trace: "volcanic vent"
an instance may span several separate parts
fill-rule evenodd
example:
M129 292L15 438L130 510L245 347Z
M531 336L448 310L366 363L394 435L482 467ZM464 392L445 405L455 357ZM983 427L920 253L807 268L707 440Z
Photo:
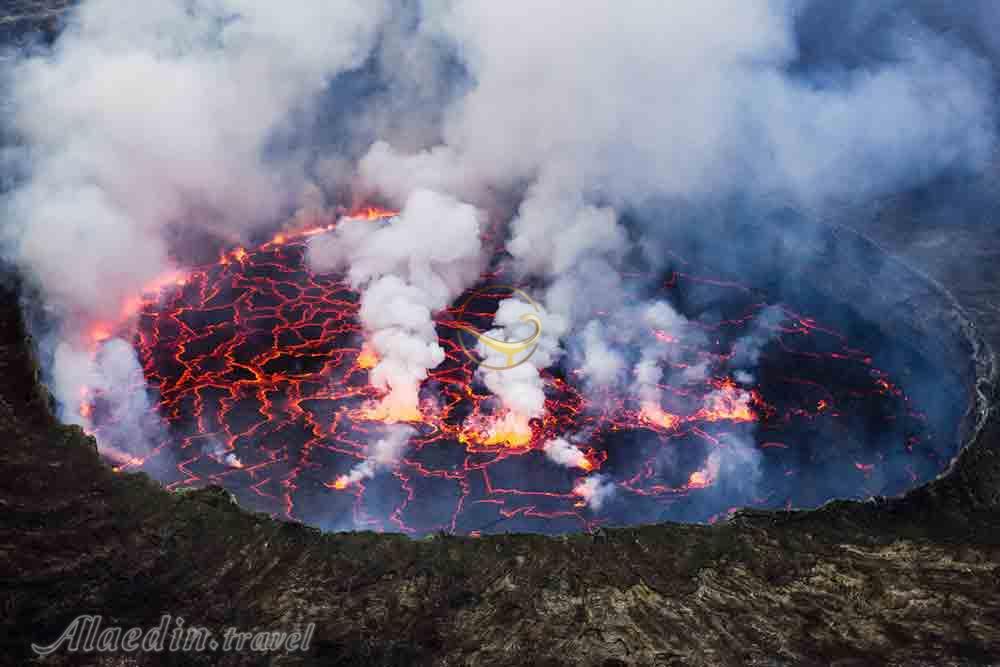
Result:
M656 385L655 400L631 393L587 391L578 372L558 365L544 371L545 416L518 426L477 375L475 361L462 351L464 327L487 331L509 280L500 272L485 274L479 284L434 318L446 358L421 385L419 412L396 415L381 408L382 393L367 378L377 359L358 320L359 296L338 275L310 272L305 259L309 239L325 229L279 235L256 248L237 248L148 294L139 307L135 344L157 412L157 447L142 459L128 453L129 442L115 442L114 416L98 390L85 395L81 409L122 470L147 469L173 489L219 483L247 507L331 529L375 529L420 535L439 530L462 533L509 531L568 532L608 525L666 520L713 521L737 506L808 507L836 498L899 493L940 473L953 453L952 416L929 419L907 393L906 380L926 373L921 357L890 344L883 333L843 307L836 311L837 328L783 303L770 303L765 293L711 274L680 257L653 282L659 298L669 301L695 327L697 343L651 327L664 366L685 381ZM373 224L392 224L392 213L373 209L363 214ZM750 355L754 360L752 372L733 370L733 359ZM97 348L115 331L113 326L93 331ZM840 328L864 334L852 341ZM891 356L871 353L892 348Z

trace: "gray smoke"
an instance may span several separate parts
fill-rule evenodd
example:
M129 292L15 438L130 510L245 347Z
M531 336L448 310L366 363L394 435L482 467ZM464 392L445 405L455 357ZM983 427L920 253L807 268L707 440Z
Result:
M443 141L419 151L402 151L380 141L360 163L363 179L391 197L400 198L415 187L434 187L474 199L489 189L528 185L511 223L507 248L522 279L547 283L546 309L567 319L574 334L583 336L584 370L591 379L605 382L622 375L620 357L594 320L623 303L621 286L615 281L636 243L649 252L642 234L630 240L619 212L658 197L696 203L740 190L784 199L814 211L847 197L872 196L925 182L950 169L982 170L988 162L995 143L989 64L959 43L919 23L899 22L880 35L887 55L856 69L828 67L813 76L794 71L801 54L794 27L810 7L801 3L715 3L708 7L639 1L610 10L604 2L578 2L570 13L561 3L437 3L426 5L420 32L454 46L469 74L468 92L450 105L441 130Z
M345 486L356 484L373 477L381 470L392 467L400 461L409 440L416 432L412 427L399 424L388 426L385 436L372 443L364 460L355 465L347 474L340 476L337 480L337 484Z
M268 155L268 141L296 111L308 107L335 75L361 65L372 47L385 8L382 3L357 0L302 2L290 11L261 0L161 0L139 4L86 0L74 11L53 49L19 58L10 73L13 129L23 143L27 180L8 195L3 237L6 254L37 284L46 306L59 320L50 384L66 421L88 422L78 409L83 386L114 386L117 379L93 362L99 343L87 334L98 323L113 327L144 287L176 268L168 242L173 226L194 225L237 241L260 224L276 224L283 212L296 206L308 183L300 155ZM97 375L83 385L81 374Z
M399 216L389 225L377 227L367 220L345 220L332 233L312 237L307 258L312 268L318 271L345 271L351 285L361 291L360 319L379 361L370 374L372 384L389 392L377 410L382 417L394 420L411 418L419 412L419 384L427 377L427 371L439 365L446 355L439 344L432 315L450 304L481 272L484 265L480 240L480 212L471 205L461 203L451 197L421 189L410 194Z

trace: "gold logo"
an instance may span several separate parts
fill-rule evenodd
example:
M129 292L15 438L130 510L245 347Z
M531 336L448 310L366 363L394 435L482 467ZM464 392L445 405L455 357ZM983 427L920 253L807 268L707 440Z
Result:
M481 367L493 370L504 370L516 367L529 359L534 353L538 346L537 342L542 332L542 321L537 313L541 312L538 306L530 296L521 289L510 286L501 285L474 291L465 301L459 310L463 312L472 299L498 289L507 290L513 295L520 297L534 309L536 313L526 313L520 316L521 321L532 324L534 328L533 333L524 339L512 341L501 340L487 335L467 325L459 324L458 328L462 331L472 334L486 348L504 356L505 365L493 365L481 362L467 347L461 333L458 337L460 347L467 356L474 361L479 362ZM518 359L517 354L529 351Z

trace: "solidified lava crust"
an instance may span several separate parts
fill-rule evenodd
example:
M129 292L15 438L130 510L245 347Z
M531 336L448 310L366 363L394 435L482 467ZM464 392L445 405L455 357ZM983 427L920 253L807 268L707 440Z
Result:
M350 486L341 481L393 419L372 409L382 394L368 383L368 371L376 362L357 321L358 295L335 275L313 275L304 264L307 237L280 237L256 249L228 251L217 264L197 269L142 304L135 340L162 424L157 449L143 457L128 455L128 443L114 444L115 425L102 410L101 395L88 396L86 407L123 469L147 469L172 489L218 484L231 491L246 507L330 529L365 528L419 535L437 531L468 533L515 531L558 533L664 520L714 521L736 507L813 507L833 498L895 495L939 474L954 454L950 413L928 417L878 358L832 326L780 304L769 304L762 294L735 282L707 277L682 260L659 281L659 294L692 320L691 341L655 329L648 332L665 350L663 400L652 406L622 392L587 393L573 372L545 371L546 417L532 420L526 433L502 430L503 411L475 375L475 364L459 348L460 324L487 330L502 292L477 291L437 316L438 334L448 356L423 385L421 414L403 419L416 430L400 464ZM589 474L607 475L616 486L614 500L596 511L585 505L575 488ZM749 334L767 339L751 379L728 368L736 349ZM573 438L585 456L570 470L556 465L542 453L545 443L557 438ZM853 331L863 331L875 351L891 346L881 334L844 310L836 314ZM920 355L894 353L891 363L904 379L922 377ZM483 284L504 283L502 276L491 275Z

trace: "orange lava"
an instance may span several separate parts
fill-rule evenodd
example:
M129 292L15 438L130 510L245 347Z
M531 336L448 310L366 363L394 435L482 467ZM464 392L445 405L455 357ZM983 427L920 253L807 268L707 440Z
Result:
M682 421L680 416L665 411L658 405L650 401L642 402L641 411L641 415L644 420L652 424L663 428L669 430L676 428Z
M531 444L533 437L532 429L528 418L508 411L499 418L471 418L467 421L465 429L460 436L461 441L470 444L477 444L485 446L499 446L515 448L524 448Z
M394 217L400 214L398 211L370 205L361 208L347 215L346 217L355 218L360 218L372 221L382 219Z
M362 347L356 362L359 368L366 369L374 368L378 362L378 357L372 348L367 344Z
M121 452L108 454L125 468L149 466L170 489L218 483L249 497L248 504L278 516L307 521L318 506L339 516L353 511L357 526L413 533L479 528L495 518L574 523L590 529L602 520L574 490L574 478L603 467L619 434L638 430L650 453L630 468L617 459L609 469L620 492L664 501L719 482L718 458L699 459L677 475L664 473L660 449L695 446L712 453L729 445L724 436L756 420L773 429L784 420L831 419L847 404L842 394L826 391L829 403L812 392L768 422L769 407L758 394L724 377L679 387L661 386L662 400L641 401L627 390L597 402L572 380L572 373L542 372L546 411L535 419L502 410L499 400L484 388L455 334L456 321L488 329L495 303L449 308L434 317L446 361L429 371L417 405L391 401L384 390L370 384L370 371L380 361L358 320L359 296L339 275L311 273L304 261L307 237L335 228L336 222L298 231L284 230L259 247L230 249L220 260L181 276L173 272L157 282L164 290L130 305L128 326L96 324L88 331L95 346L117 334L135 342L147 381L156 391L156 409L170 427L169 440L149 455L157 465ZM380 435L382 424L411 423L414 433L400 458L369 482L354 484L349 472ZM546 457L542 445L557 437L577 443L584 455L563 468ZM100 396L83 394L80 414L95 421L98 436L102 430ZM343 217L375 221L396 216L397 211L365 206ZM715 352L704 352L709 375L725 372L725 345ZM652 331L659 343L683 353L693 344L661 331ZM816 334L804 324L790 326L786 337L793 342ZM776 457L796 446L771 441L760 444ZM743 320L718 324L727 334L738 333ZM864 365L860 352L847 351L841 357ZM880 377L874 390L889 393L895 389ZM538 466L520 478L516 465ZM781 431L770 430L763 437L781 437ZM357 487L358 493L329 493Z
M709 456L704 467L691 473L686 486L688 490L703 488L710 486L715 482L718 476L720 464L718 454L712 452Z
M691 473L688 484L689 488L701 488L707 486L711 483L711 480L706 472L701 470L699 470Z
M367 406L361 410L358 416L361 420L375 421L390 424L404 422L422 422L424 418L420 410L411 406L393 402L389 400L383 400L377 403Z
M727 379L720 382L717 390L707 395L705 401L706 405L697 413L697 417L702 420L712 422L720 421L747 422L755 421L756 417L749 404L753 397L751 393L736 387L731 380Z

